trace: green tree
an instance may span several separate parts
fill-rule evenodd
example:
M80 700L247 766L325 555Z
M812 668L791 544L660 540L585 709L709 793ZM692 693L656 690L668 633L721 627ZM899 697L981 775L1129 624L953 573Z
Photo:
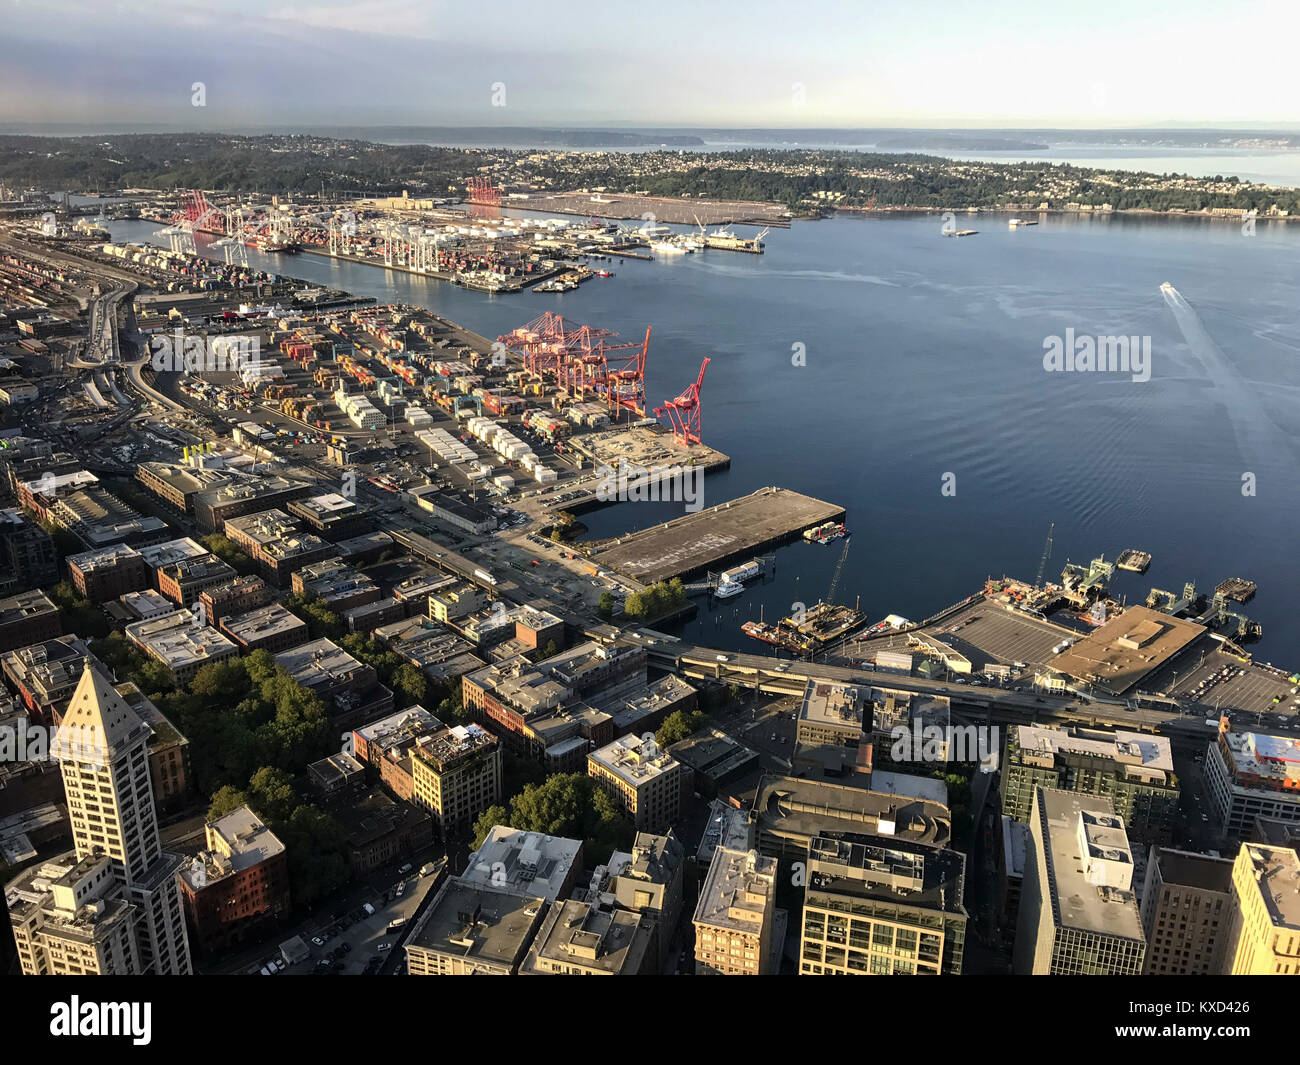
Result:
M706 719L704 713L698 710L687 712L678 709L668 716L656 733L656 742L661 747L666 747L687 737L699 729Z
M603 591L600 595L598 605L598 610L601 617L607 620L613 616L614 600L612 594L608 591Z
M248 797L244 792L230 785L225 785L213 795L207 816L209 822L225 816L242 806L248 804Z
M49 595L63 617L65 629L86 639L104 637L108 635L110 627L107 618L102 611L88 600L80 595L70 581L64 580L54 585L49 591Z
M278 822L290 817L297 804L291 776L283 770L268 766L260 769L250 778L248 789L249 800L258 816L267 822Z
M473 826L474 840L473 846L475 850L480 847L495 825L509 825L508 813L505 807L496 803L482 812L475 821Z
M208 550L231 566L239 575L251 575L257 573L258 569L257 564L231 540L222 534L214 533L202 538L201 542Z
M409 663L404 663L394 671L392 678L392 688L397 699L398 708L403 708L422 703L426 696L429 687L428 680L423 672Z

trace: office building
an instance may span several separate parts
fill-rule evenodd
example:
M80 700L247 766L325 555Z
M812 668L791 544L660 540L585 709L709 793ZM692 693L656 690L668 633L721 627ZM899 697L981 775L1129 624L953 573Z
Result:
M1214 742L1209 745L1204 762L1204 777L1209 795L1212 818L1226 835L1241 840L1248 839L1259 817L1292 823L1300 822L1300 741L1292 737L1245 731L1234 731L1225 717Z
M1292 848L1245 843L1237 855L1232 872L1232 904L1229 926L1225 937L1223 972L1233 975L1300 975L1300 858Z
M1019 821L1029 821L1036 787L1079 792L1110 798L1116 814L1124 820L1130 837L1146 843L1163 843L1171 837L1180 795L1174 772L1169 738L1121 730L1097 730L1079 727L1010 726L1007 731L1006 746L1002 762L1001 785L1003 812Z
M405 946L409 975L515 975L545 918L547 907L545 899L495 888L464 883L458 877L449 877L412 931Z
M1015 949L1014 972L1025 975L1139 975L1145 963L1145 940L1132 883L1133 861L1124 826L1107 797L1038 787L1030 823L1031 855L1027 855Z
M6 889L24 974L130 972L158 975L189 975L191 964L176 875L181 859L162 850L147 760L148 726L92 664L83 671L53 748L60 762L76 853L59 870L42 868L22 875Z
M244 805L205 826L206 848L181 866L179 882L185 912L198 949L209 953L264 938L267 925L289 915L291 908L287 853L281 841Z
M63 632L60 612L51 599L41 590L34 588L0 600L0 652L6 652L38 642L58 638Z
M455 726L419 739L412 750L413 801L432 814L443 839L462 837L469 834L477 817L500 798L502 781L502 755L497 738L477 725Z
M680 816L683 773L681 765L666 752L658 747L651 735L643 738L630 735L591 752L587 756L588 775L595 779L631 817L638 830L655 832L666 831Z
M775 899L778 864L775 859L762 857L755 851L738 851L718 847L700 889L698 904L694 915L696 975L775 975L778 968L780 947L774 936L776 921Z
M569 896L578 882L583 863L583 841L551 836L498 825L492 828L477 850L470 855L460 879L467 884L494 887L545 899L548 904Z
M128 593L143 590L149 587L151 575L143 557L138 550L125 544L116 544L105 548L68 557L66 561L71 581L80 595L94 603L99 603L118 598Z
M158 618L127 625L125 632L128 639L146 653L167 667L179 683L186 683L205 665L235 656L240 652L235 644L215 629L201 623L189 610L179 609L172 613Z
M646 921L640 914L598 902L567 899L551 907L520 969L520 975L639 975L653 973L655 965L653 934Z
M1153 846L1150 852L1140 910L1143 930L1147 943L1144 973L1148 975L1211 975L1221 972L1223 942L1232 912L1232 877L1233 863L1231 859Z
M968 917L964 907L965 856L960 853L894 839L853 834L833 837L819 835L812 840L805 869L805 890L799 966L799 975L961 975Z

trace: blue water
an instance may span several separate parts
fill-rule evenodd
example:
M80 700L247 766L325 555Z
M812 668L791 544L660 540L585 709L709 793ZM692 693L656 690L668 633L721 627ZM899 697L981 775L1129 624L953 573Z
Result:
M1295 531L1300 514L1300 317L1300 227L1259 222L1251 238L1233 223L1137 218L1045 218L1037 227L1012 231L997 217L957 221L981 232L965 239L943 239L938 218L841 217L771 232L764 257L711 251L648 263L627 260L572 294L491 296L380 269L318 258L249 255L252 262L382 300L419 303L492 338L550 309L633 336L654 325L647 374L651 402L674 395L694 379L703 356L711 357L704 388L704 440L733 457L732 469L706 479L706 506L773 483L843 505L854 536L837 597L878 617L893 612L917 619L976 590L989 574L1034 578L1049 523L1055 522L1055 545L1046 573L1133 545L1154 553L1147 576L1117 575L1112 590L1140 602L1152 586L1179 591L1188 579L1207 590L1228 575L1255 579L1261 592L1245 611L1265 626L1259 657L1295 665L1300 623L1292 616L1300 597ZM737 630L764 605L769 619L824 596L841 547L797 544L779 551L777 578L703 614L687 632L731 647L752 646ZM1151 337L1151 380L1114 373L1048 373L1042 368L1045 337L1075 333ZM595 536L645 527L681 512L680 504L625 503L584 517ZM127 222L112 225L118 239L144 239L159 226ZM955 474L956 494L941 495L943 474ZM791 365L795 344L804 345L806 366ZM1245 473L1255 475L1255 495L1242 495ZM1179 296L1162 297L1161 283L1171 282Z

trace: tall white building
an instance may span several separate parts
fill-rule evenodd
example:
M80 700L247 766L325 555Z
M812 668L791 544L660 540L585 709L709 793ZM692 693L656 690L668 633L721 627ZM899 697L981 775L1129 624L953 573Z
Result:
M193 971L176 875L182 859L161 849L149 770L147 744L152 731L115 690L109 680L88 662L51 749L60 762L76 853L29 870L6 886L24 973L106 972L95 960L103 951L84 951L68 966L67 939L100 939L99 928L109 915L132 929L132 950L113 949L110 971L160 975L185 975Z

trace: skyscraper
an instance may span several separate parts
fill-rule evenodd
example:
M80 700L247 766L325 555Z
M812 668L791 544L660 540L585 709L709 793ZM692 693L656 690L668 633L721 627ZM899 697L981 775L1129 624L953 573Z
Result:
M190 974L191 962L176 876L181 859L162 851L148 765L149 728L91 662L87 662L51 750L60 761L76 853L29 870L6 887L25 974L110 971L160 975ZM116 945L109 956L98 950L85 952L69 966L68 943L101 938L96 930L109 916L131 928L131 950Z

